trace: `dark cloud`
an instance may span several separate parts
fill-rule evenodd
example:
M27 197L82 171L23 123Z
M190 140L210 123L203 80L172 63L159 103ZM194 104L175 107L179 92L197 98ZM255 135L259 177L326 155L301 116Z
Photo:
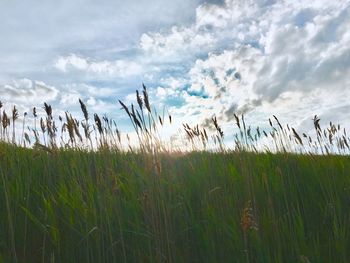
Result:
M203 122L201 123L200 127L202 127L212 132L215 131L215 128L213 124L212 117L208 118L205 118Z
M226 117L225 121L229 122L233 120L234 120L234 114L239 115L244 115L248 113L257 107L261 105L261 101L259 100L253 100L248 103L239 106L235 103L232 104L229 108L224 110L225 117Z
M238 107L238 105L234 103L235 104L233 104L226 110L225 111L225 115L226 117L229 121L233 119Z
M225 4L225 0L204 0L203 2L203 0L200 2L208 4L223 5Z

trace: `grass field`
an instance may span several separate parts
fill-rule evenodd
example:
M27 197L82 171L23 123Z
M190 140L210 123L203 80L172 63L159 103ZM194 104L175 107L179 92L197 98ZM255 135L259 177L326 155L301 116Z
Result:
M82 262L350 262L350 216L349 212L350 196L350 158L337 156L308 156L285 154L215 153L193 153L181 156L162 155L158 157L158 164L154 166L151 156L138 154L105 152L92 153L70 150L65 150L49 153L42 150L23 149L1 143L0 148L1 183L0 188L0 252L2 262Z
M0 178L0 262L217 262L298 262L302 263L325 262L350 262L350 175L349 138L341 128L331 123L327 129L321 129L317 115L314 119L316 139L306 134L299 135L294 128L280 124L276 117L274 123L270 120L271 131L253 130L245 124L244 117L235 116L239 131L235 137L235 148L230 150L225 147L223 133L216 117L212 118L214 135L197 126L184 125L191 151L170 151L164 148L157 132L157 125L163 125L166 118L155 113L149 104L147 92L144 86L143 97L137 92L138 109L120 103L135 129L140 147L122 149L120 133L109 119L101 119L95 114L92 122L84 104L80 101L85 120L78 121L67 112L64 121L60 116L61 128L57 129L50 105L45 104L46 118L37 119L36 112L33 108L34 127L24 131L27 114L24 114L22 135L16 138L15 124L19 114L14 106L11 117L0 111ZM272 149L258 150L262 138L271 140ZM167 119L171 122L170 114Z

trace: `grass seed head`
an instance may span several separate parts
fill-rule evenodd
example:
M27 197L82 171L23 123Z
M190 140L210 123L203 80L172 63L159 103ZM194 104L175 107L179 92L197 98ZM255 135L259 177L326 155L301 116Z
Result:
M82 100L80 98L79 101L81 108L82 111L85 119L87 121L89 117L88 114L88 112L86 106Z

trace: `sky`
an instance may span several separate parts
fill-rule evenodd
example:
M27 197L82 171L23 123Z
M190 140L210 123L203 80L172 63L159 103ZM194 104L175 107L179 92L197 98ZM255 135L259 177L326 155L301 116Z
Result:
M8 107L16 103L22 112L29 111L34 105L42 109L43 101L53 105L54 113L61 114L66 110L79 114L79 98L86 102L89 111L107 115L119 121L121 126L127 130L131 128L117 103L118 98L131 105L135 100L135 90L141 88L143 82L148 87L152 103L161 111L163 107L171 113L175 122L168 132L173 132L185 122L209 127L209 119L215 114L227 134L234 126L233 114L245 114L249 123L262 126L268 124L267 120L274 114L284 123L289 123L300 129L311 129L313 116L317 114L325 121L330 121L350 126L350 0L331 1L319 0L312 1L288 0L174 0L170 1L156 0L122 1L118 0L86 1L81 0L71 1L31 0L25 1L1 0L0 5L0 99Z

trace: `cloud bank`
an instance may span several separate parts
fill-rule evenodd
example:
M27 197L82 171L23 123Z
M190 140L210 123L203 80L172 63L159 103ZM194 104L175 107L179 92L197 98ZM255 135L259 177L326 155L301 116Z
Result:
M166 33L149 33L142 36L140 44L141 48L151 56L166 60L169 54L177 54L177 59L192 57L193 62L181 79L181 85L174 86L173 79L168 83L163 83L158 89L157 96L166 102L176 99L181 102L174 110L190 119L194 112L198 112L196 119L201 119L204 124L207 118L215 114L224 122L232 121L233 113L249 113L254 122L259 122L263 116L264 120L272 114L277 114L288 122L299 124L303 123L305 118L310 119L314 113L345 121L350 115L338 110L346 108L350 105L344 98L350 96L350 1L335 2L323 1L237 1L227 0L223 5L205 4L197 7L195 23L188 27L172 29Z

